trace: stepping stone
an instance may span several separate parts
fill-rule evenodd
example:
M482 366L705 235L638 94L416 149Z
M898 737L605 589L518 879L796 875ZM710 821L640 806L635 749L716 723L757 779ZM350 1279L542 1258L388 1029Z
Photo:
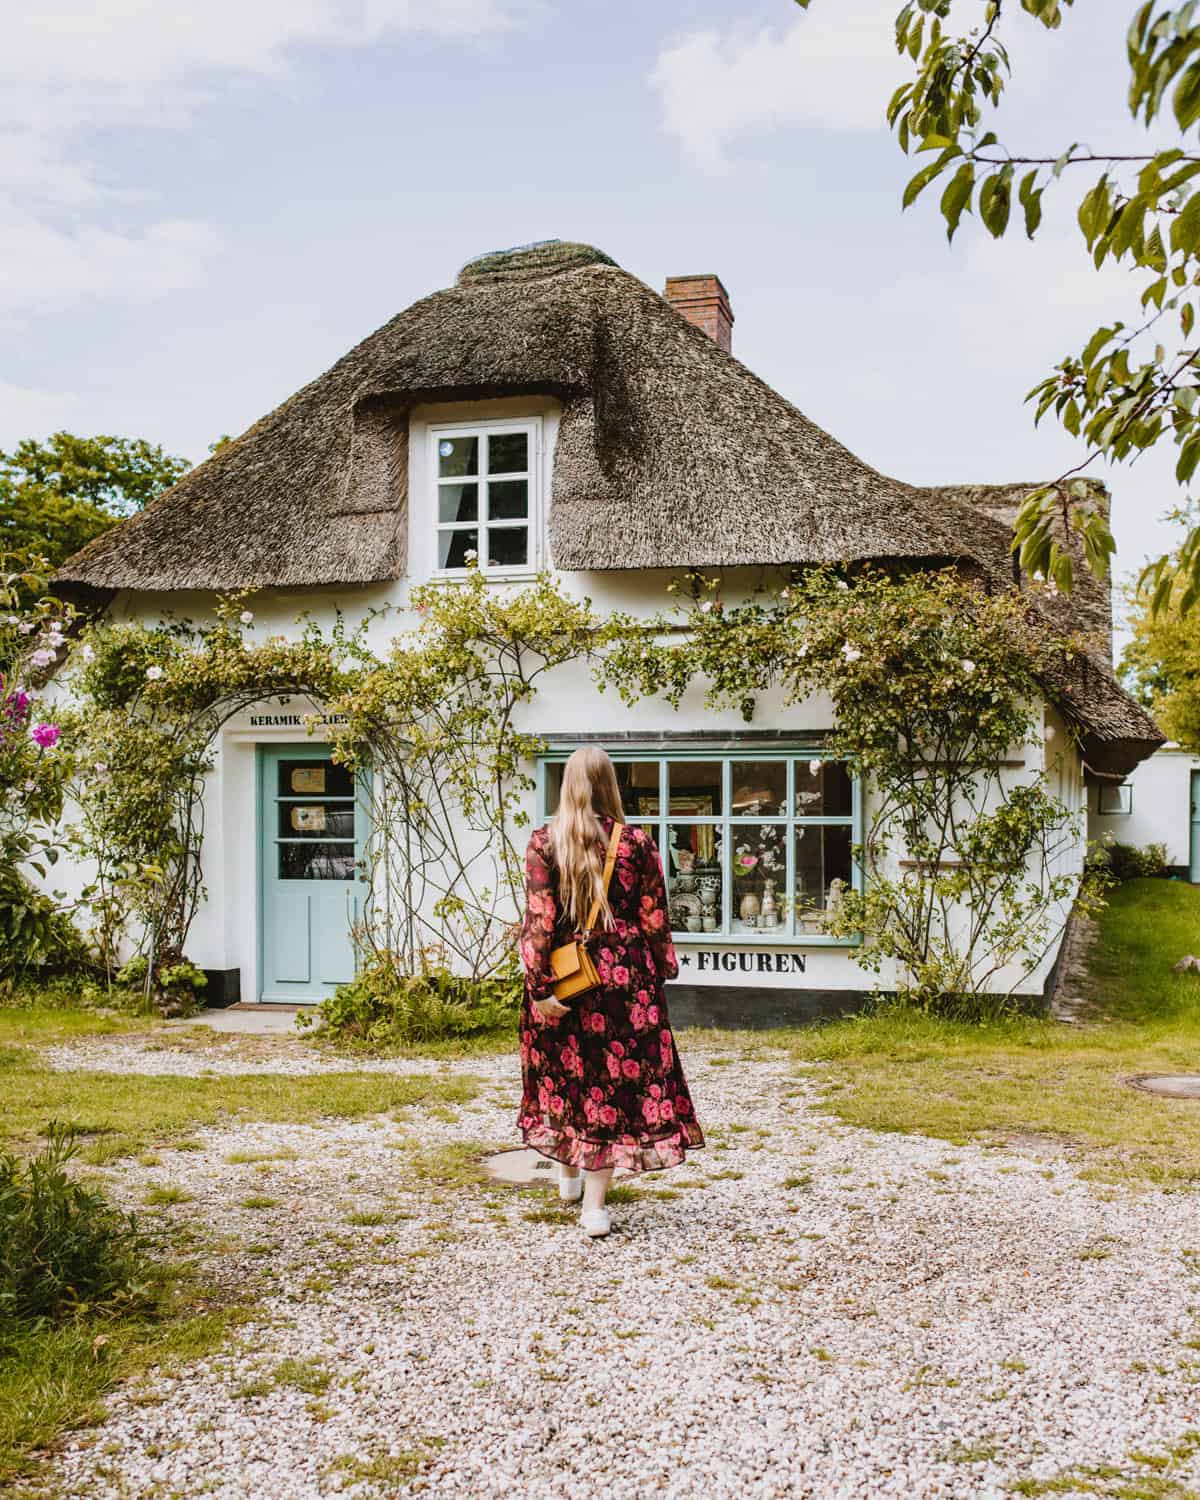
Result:
M494 1180L514 1184L525 1185L536 1182L543 1182L553 1185L557 1184L557 1163L530 1148L516 1148L496 1153L482 1161L483 1170ZM625 1169L616 1169L614 1180L630 1175Z
M1162 1097L1200 1100L1200 1075L1176 1074L1149 1074L1131 1076L1123 1080L1128 1084L1141 1090Z

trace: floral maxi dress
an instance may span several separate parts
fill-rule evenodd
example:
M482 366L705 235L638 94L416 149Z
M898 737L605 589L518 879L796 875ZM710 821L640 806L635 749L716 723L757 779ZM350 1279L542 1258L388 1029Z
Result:
M634 1171L657 1170L682 1163L687 1149L705 1145L671 1033L663 983L679 972L667 920L664 880L658 852L649 832L625 825L608 894L614 927L592 935L587 944L601 980L599 988L572 1001L568 1015L542 1023L530 1002L552 997L551 948L571 939L560 923L556 873L547 828L534 831L526 853L526 908L520 944L526 979L520 1031L523 1097L517 1124L526 1144L546 1156L592 1171L618 1167ZM602 818L605 841L611 836L612 819Z

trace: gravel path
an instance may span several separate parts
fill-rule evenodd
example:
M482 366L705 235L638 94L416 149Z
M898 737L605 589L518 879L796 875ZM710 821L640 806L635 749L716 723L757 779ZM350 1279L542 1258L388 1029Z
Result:
M1121 1493L1076 1485L1099 1464L1146 1476L1154 1469L1131 1455L1164 1455L1200 1427L1200 1224L1193 1195L1102 1191L1079 1180L1068 1160L847 1128L819 1112L815 1079L780 1056L735 1058L686 1050L684 1058L710 1146L674 1172L643 1180L637 1201L616 1206L611 1239L590 1243L547 1196L454 1176L456 1153L511 1143L518 1083L515 1059L454 1064L484 1081L474 1103L419 1118L199 1131L200 1151L163 1152L159 1167L122 1164L108 1174L113 1193L139 1204L151 1183L173 1183L195 1196L157 1212L206 1236L205 1260L223 1281L256 1294L262 1313L220 1354L170 1380L159 1376L115 1394L104 1426L73 1437L56 1464L61 1493L96 1500L140 1497L502 1496L533 1500L784 1497L1002 1497L1041 1492L1018 1482L1062 1480L1058 1497ZM1200 1449L1172 1461L1154 1494L1183 1495L1200 1482ZM56 1049L58 1066L120 1059L131 1044L109 1041ZM228 1157L275 1152L278 1159L230 1163Z

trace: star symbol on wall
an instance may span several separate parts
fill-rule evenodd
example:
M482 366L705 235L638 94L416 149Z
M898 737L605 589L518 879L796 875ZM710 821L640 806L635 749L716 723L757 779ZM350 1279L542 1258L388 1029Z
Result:
M690 966L691 960L691 955L685 953L680 955L680 964L682 967L686 967Z

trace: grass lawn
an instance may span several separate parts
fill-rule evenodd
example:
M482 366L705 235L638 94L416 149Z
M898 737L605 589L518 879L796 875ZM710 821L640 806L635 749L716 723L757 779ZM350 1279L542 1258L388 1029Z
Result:
M1200 953L1200 889L1177 881L1139 880L1117 888L1099 921L1099 938L1092 955L1092 996L1100 1010L1085 1026L1028 1018L974 1026L910 1016L857 1017L817 1028L767 1034L761 1039L783 1045L799 1060L820 1065L827 1106L844 1121L874 1129L922 1133L954 1142L1037 1134L1071 1142L1086 1155L1082 1174L1096 1180L1184 1189L1200 1184L1200 1101L1158 1099L1127 1087L1121 1079L1140 1072L1200 1072L1200 974L1173 975L1170 968L1184 953Z

